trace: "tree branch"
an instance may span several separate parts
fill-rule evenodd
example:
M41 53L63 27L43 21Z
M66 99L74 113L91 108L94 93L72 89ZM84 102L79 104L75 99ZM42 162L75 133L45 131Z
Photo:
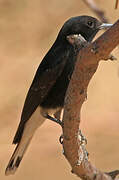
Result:
M103 10L98 7L94 0L83 0L86 5L99 17L101 21L105 23L109 22L109 21L105 16L105 14Z
M92 43L87 44L85 48L84 46L79 52L77 56L77 60L73 74L68 88L65 100L65 104L63 118L63 142L64 154L67 159L69 162L72 168L72 172L84 180L109 180L114 179L117 174L119 174L119 170L109 173L104 173L94 167L88 159L86 152L85 146L81 139L81 135L79 132L80 117L81 109L83 102L84 102L87 95L87 88L90 81L92 77L96 71L100 60L103 59L107 60L110 53L119 43L119 19L113 26L96 40ZM79 49L80 47L80 42L79 44Z
M118 7L119 0L116 0L115 7L116 10Z

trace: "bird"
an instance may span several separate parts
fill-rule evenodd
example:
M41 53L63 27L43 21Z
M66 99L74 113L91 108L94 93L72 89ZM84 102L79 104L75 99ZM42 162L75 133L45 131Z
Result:
M113 24L105 24L100 22L100 21L93 17L85 15L80 16L72 17L65 22L58 34L55 41L41 62L37 70L30 87L27 94L21 115L20 124L19 122L18 128L14 137L13 142L16 146L7 167L5 171L5 175L14 174L19 166L22 159L26 151L35 132L43 123L47 119L54 121L62 126L61 120L54 117L53 118L53 114L59 110L63 109L64 105L64 100L65 96L75 65L76 60L75 55L74 47L66 38L71 35L76 35L80 34L87 42L91 42L99 30L105 28L109 28Z

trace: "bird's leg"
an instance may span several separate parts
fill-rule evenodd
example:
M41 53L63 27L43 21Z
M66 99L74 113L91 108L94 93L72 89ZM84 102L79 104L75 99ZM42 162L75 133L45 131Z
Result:
M47 114L46 113L45 118L46 118L52 121L58 123L62 128L62 121L51 116Z
M63 125L62 121L47 114L46 117L47 119L52 120L52 121L58 123L62 128L63 126ZM59 141L62 145L63 143L63 133L59 138Z
M61 114L62 110L62 109L58 110L54 115L54 116L56 119L60 119ZM60 135L59 140L60 144L63 144L63 134L61 134L61 137ZM62 122L62 124L63 124L63 123ZM62 125L62 127L63 127L63 126Z

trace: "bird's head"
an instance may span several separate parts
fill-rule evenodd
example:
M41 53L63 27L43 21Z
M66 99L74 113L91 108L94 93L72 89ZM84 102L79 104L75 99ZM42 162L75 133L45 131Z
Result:
M93 17L89 16L79 16L71 18L65 22L59 33L58 38L60 38L66 40L66 37L70 35L79 34L80 34L88 41L92 41L92 40L96 34L100 29L108 28L112 26L112 24L101 23L100 21Z

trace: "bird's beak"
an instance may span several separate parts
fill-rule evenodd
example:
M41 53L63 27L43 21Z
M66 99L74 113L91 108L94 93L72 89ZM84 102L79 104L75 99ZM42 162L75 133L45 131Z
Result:
M110 28L113 24L106 23L102 23L98 28L99 30L103 29Z

